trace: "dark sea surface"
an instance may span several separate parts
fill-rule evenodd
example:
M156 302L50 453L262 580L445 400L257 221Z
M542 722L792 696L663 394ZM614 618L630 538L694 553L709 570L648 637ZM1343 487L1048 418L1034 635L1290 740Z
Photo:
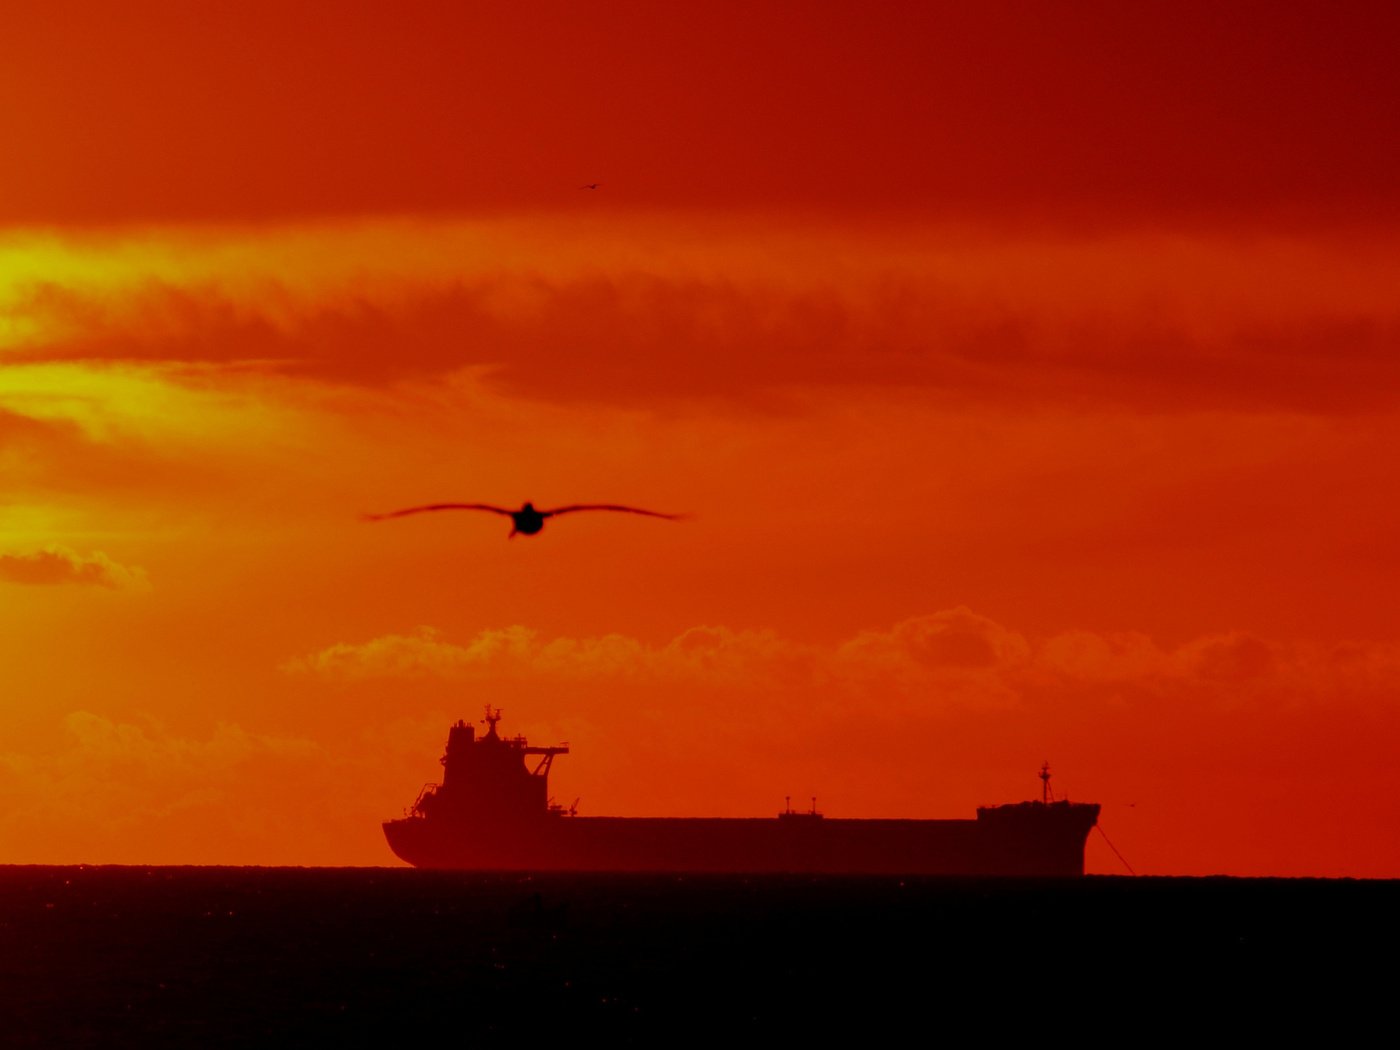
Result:
M0 867L0 1046L506 1045L534 1038L604 1037L614 1044L660 1045L762 1038L784 1046L794 1039L961 1045L1029 1038L1121 1045L1168 1038L1200 1041L1295 1034L1309 1027L1337 1040L1373 1021L1393 1031L1400 882L1090 877L1066 880L798 876L518 875L371 869Z

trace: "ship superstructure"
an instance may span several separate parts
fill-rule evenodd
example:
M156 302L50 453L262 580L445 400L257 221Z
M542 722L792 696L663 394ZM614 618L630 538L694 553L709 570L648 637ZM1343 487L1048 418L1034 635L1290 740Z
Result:
M388 844L398 857L418 867L493 870L878 873L1063 876L1083 874L1084 842L1097 820L1099 805L1052 798L1048 766L1043 767L1041 800L978 808L975 820L827 819L815 809L796 813L790 807L771 818L694 818L584 817L549 800L547 779L555 757L569 753L568 744L532 748L522 735L507 739L497 732L501 711L487 707L484 735L462 720L450 727L442 783L426 785L405 817L383 823Z

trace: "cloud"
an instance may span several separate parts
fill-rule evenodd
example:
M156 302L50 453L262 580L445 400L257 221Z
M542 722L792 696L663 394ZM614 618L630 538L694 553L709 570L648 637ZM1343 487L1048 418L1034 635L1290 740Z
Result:
M546 282L529 276L419 288L403 299L333 296L279 316L230 300L217 288L147 289L113 316L43 317L36 326L72 333L10 352L12 362L77 361L250 367L299 379L373 385L481 371L507 392L553 402L651 404L658 401L743 398L798 388L920 388L964 399L1041 403L1081 397L1143 406L1264 407L1340 410L1385 403L1400 380L1395 347L1400 338L1400 314L1305 318L1292 325L1241 317L1206 330L1157 318L1103 313L1101 304L1067 301L1060 315L1043 313L1036 303L1002 305L901 274L872 299L820 281L806 288L621 272Z
M1131 632L1099 633L1081 630L1060 633L1045 641L1038 649L1034 666L1041 672L1062 676L1067 680L1104 683L1129 682L1173 673L1174 669L1170 655L1164 652L1146 635Z
M264 405L250 410L246 400L174 386L157 370L103 363L14 365L0 350L0 502L48 501L57 494L68 504L98 500L120 493L139 493L141 506L148 506L152 490L177 487L186 495L213 488L225 480L226 458L213 454L221 438L238 427L244 436L271 413Z
M507 392L552 402L650 406L667 402L769 398L794 390L882 388L982 403L1127 405L1149 409L1268 408L1339 412L1393 405L1400 385L1400 315L1389 292L1397 273L1382 244L1364 251L1322 238L1285 243L1152 236L1031 242L990 233L977 238L926 228L919 248L881 228L798 231L778 225L751 230L747 242L722 229L705 238L659 218L655 229L582 227L553 245L541 240L536 221L497 224L443 223L436 229L368 222L316 230L322 248L309 252L307 228L281 226L253 233L131 234L132 242L74 246L5 297L13 327L5 354L8 362L118 362L273 373L306 382L373 386L479 373ZM500 259L489 250L515 235L522 243ZM459 263L443 260L442 242L463 248Z
M692 628L661 648L649 647L635 639L614 635L577 639L564 637L549 639L524 626L515 626L484 631L464 644L449 643L433 628L421 627L411 634L382 636L363 643L338 643L311 654L288 661L283 667L287 672L343 681L357 681L381 678L436 678L537 677L571 679L667 678L672 677L749 681L800 655L801 647L785 645L768 632L735 632L725 628Z
M0 752L0 773L8 774L38 799L57 808L72 807L89 812L104 811L106 820L133 821L154 814L166 814L208 801L235 786L239 770L262 760L301 762L318 756L320 748L310 741L251 733L236 725L220 723L206 740L176 735L158 721L146 719L143 724L120 721L82 709L68 714L62 721L68 737L66 747L48 754Z
M339 643L284 664L287 673L340 682L393 679L597 681L692 684L727 689L808 691L813 698L852 693L916 700L934 708L951 703L991 706L1132 698L1150 702L1277 700L1315 698L1339 691L1372 693L1400 690L1400 644L1353 642L1327 648L1263 639L1244 631L1201 636L1169 649L1140 633L1071 631L1034 641L964 606L904 620L885 630L868 630L830 647L799 643L766 631L736 631L722 627L694 627L661 646L614 634L595 638L549 638L522 626L483 631L461 644L448 641L431 628L354 643Z
M0 406L0 451L14 446L25 445L48 436L54 428L53 424L43 422L23 414L7 410Z
M316 746L307 741L254 734L236 725L220 723L208 740L196 740L175 736L159 723L151 722L144 726L120 722L86 711L75 711L64 717L64 725L73 739L74 763L83 765L140 767L153 772L195 775L207 772L217 774L263 754L303 759L317 752Z
M235 724L219 723L208 737L182 736L155 720L124 721L80 709L62 719L67 740L46 752L0 752L0 786L11 803L0 812L0 842L7 855L79 862L97 859L128 863L230 861L251 844L265 845L287 787L307 767L326 762L321 746L308 740L251 732Z
M1272 677L1279 672L1284 661L1280 647L1246 632L1231 632L1194 641L1183 647L1177 656L1189 672L1208 680L1231 684L1240 684Z
M1023 665L1030 660L1030 647L1023 637L963 606L955 609L905 620L886 632L866 631L841 646L837 655L854 665L873 666L905 665L920 670L961 669L974 670L1015 668Z
M150 586L144 569L120 564L98 550L84 556L62 546L52 545L36 552L0 554L0 582L30 585L46 585L69 584L96 586L117 590L146 590Z
M0 497L10 496L14 491L44 485L53 467L58 467L65 476L75 474L83 478L100 473L100 467L111 465L111 455L85 436L73 421L58 419L41 419L0 407Z

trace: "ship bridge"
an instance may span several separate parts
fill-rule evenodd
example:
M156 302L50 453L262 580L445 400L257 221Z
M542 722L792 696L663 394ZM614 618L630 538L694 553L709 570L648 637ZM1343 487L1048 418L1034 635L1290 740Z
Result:
M444 770L442 786L425 791L413 808L422 815L470 817L476 819L515 820L549 814L548 777L555 756L569 753L568 744L546 747L530 746L523 736L504 738L496 730L502 711L487 705L483 723L488 729L479 737L474 726L460 720L450 728L446 751L441 760Z

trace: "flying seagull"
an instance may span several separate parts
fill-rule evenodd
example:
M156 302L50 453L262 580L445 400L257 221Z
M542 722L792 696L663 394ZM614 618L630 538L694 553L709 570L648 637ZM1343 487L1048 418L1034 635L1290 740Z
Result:
M596 190L600 187L601 183L595 183L586 184L580 187L583 189Z
M365 515L368 520L384 520L424 512L447 510L482 510L510 517L514 523L510 538L517 534L534 535L541 531L547 518L577 511L611 511L632 513L679 521L684 515L669 514L621 505L601 504L569 505L546 510L537 509L528 501L517 511L486 504L442 503L412 507L383 514Z

